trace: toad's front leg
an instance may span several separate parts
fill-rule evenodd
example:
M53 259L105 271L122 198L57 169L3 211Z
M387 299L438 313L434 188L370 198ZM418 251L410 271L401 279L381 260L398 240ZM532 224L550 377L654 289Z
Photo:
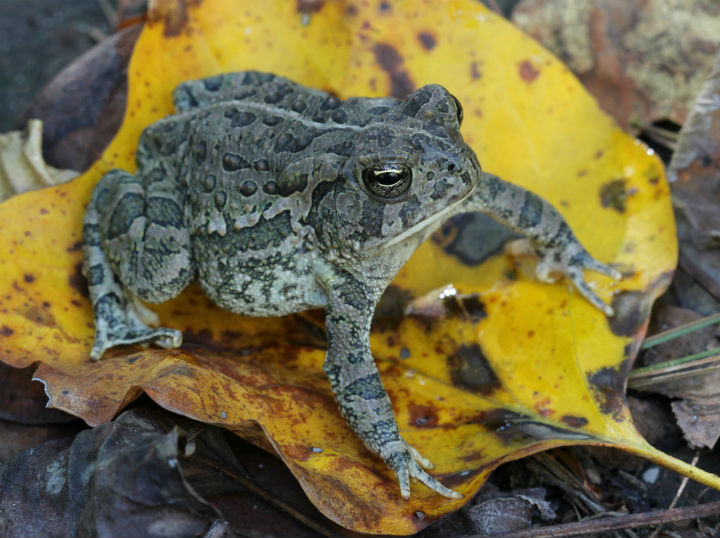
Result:
M530 239L540 259L536 269L536 274L541 281L548 281L550 272L559 272L568 277L579 291L589 302L609 316L613 316L613 309L599 298L585 280L584 270L589 269L610 276L618 281L622 276L617 270L594 259L580 243L563 217L551 204L533 193L521 187L505 181L494 175L483 172L479 183L476 189L461 207L461 211L478 211L484 213Z
M395 473L398 479L402 497L408 499L410 495L410 477L414 477L431 489L447 497L460 498L460 494L446 487L425 472L420 466L432 468L432 464L407 443L400 435L389 398L383 386L369 347L370 326L375 307L374 294L359 280L344 272L326 279L323 283L328 295L328 304L326 308L326 323L329 346L324 365L325 370L341 412L349 424L370 450L380 456Z

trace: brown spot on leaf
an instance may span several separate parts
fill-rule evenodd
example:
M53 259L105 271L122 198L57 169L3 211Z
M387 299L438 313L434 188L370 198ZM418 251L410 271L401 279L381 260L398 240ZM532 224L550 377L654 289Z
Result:
M525 82L529 84L533 82L539 75L541 71L537 70L528 59L518 63L518 69L519 75Z
M85 277L82 273L82 262L78 262L75 266L74 271L68 278L68 284L84 297L88 298L89 296L87 281Z
M480 70L479 66L479 62L475 61L474 60L471 64L470 69L471 78L474 79L478 79L482 78L482 73Z
M471 344L469 345L463 345L452 355L447 358L449 368L452 382L456 385L487 395L500 387L500 382L478 344Z
M589 421L585 417L569 415L563 415L561 418L562 421L569 426L575 428L581 428L587 425Z
M611 305L614 311L614 317L608 318L608 323L611 330L616 336L634 336L647 322L654 294L641 291L624 291L614 296Z
M623 420L622 413L626 406L625 398L624 394L625 390L625 383L627 379L631 365L631 361L626 359L620 364L618 368L605 367L593 372L589 372L587 377L596 400L602 412L607 415L612 415L614 420L619 421Z
M600 188L599 194L602 206L608 208L608 207L613 209L620 213L624 213L626 210L627 195L626 184L626 179L616 179L603 184Z
M22 316L31 321L37 323L47 326L52 327L56 326L56 321L53 315L48 311L40 308L32 304L27 310L19 312Z
M394 284L390 284L386 289L381 298L375 310L375 326L383 330L395 330L403 318L407 307L414 298L413 294L409 291Z
M172 37L177 36L187 29L188 19L189 21L188 8L198 6L202 3L202 0L176 0L160 3L159 2L157 8L148 10L148 25L160 23L164 25L163 34L167 37Z
M315 13L320 11L323 7L325 3L325 0L296 0L296 10L300 13Z
M0 329L0 336L7 337L11 336L14 332L11 328L5 325L3 325Z
M389 75L391 84L391 96L399 98L404 98L415 89L415 85L412 81L407 71L403 69L404 59L392 45L383 43L377 43L373 49L375 59L379 66Z
M456 295L443 296L442 304L448 317L457 317L463 319L468 319L473 323L477 323L487 316L484 305L478 294Z
M425 49L429 51L433 49L436 45L436 40L433 34L429 32L422 32L418 34L418 38L421 44Z
M438 426L438 417L434 408L424 405L411 405L409 408L409 426L414 427L424 427L429 428Z

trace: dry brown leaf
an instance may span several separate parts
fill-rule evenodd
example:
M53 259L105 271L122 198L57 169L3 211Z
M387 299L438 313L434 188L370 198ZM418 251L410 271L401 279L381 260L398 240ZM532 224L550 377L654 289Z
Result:
M631 128L633 121L648 123L668 118L682 125L696 95L712 65L720 33L720 3L713 0L651 0L640 2L621 0L523 0L514 9L512 19L520 27L542 43L569 66L601 104L625 129Z

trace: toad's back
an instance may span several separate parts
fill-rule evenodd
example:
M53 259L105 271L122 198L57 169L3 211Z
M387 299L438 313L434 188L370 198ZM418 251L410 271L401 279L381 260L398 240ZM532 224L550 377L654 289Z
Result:
M199 281L210 298L226 309L253 315L278 315L324 304L324 295L311 272L321 261L315 255L317 228L322 226L317 205L332 186L343 162L353 150L352 135L387 113L398 100L357 98L343 101L270 74L248 72L243 79L221 76L182 84L175 90L174 99L179 113L153 125L147 135L156 139L159 153L174 154L178 180L186 189L184 219L192 239L194 258L204 260L197 265ZM323 174L312 173L319 167L327 168Z

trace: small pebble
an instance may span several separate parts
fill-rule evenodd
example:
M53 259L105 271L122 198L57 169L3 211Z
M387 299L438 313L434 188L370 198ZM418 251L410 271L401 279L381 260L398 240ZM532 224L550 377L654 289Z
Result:
M643 472L642 477L643 481L650 484L654 484L657 480L659 476L660 468L656 466L652 466Z

